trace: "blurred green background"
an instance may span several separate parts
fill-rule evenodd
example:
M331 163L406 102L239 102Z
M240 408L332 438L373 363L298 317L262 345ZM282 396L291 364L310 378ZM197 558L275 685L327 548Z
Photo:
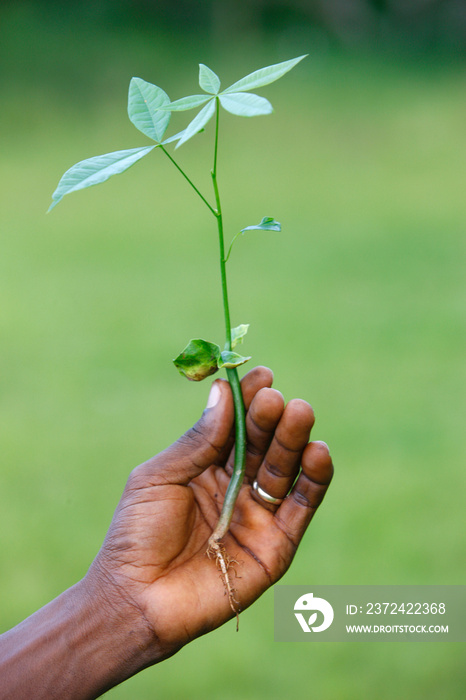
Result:
M461 584L465 582L464 439L465 395L464 264L466 120L465 63L466 12L462 2L241 2L3 2L0 9L0 239L0 457L0 630L7 629L81 578L98 550L130 469L173 441L199 417L210 385L185 383L170 363L190 337L223 338L215 233L209 216L169 163L156 151L119 178L68 198L49 216L44 215L61 174L76 161L98 154L148 143L126 118L127 86L133 75L161 85L173 99L197 91L197 64L204 61L230 83L254 69L307 52L311 56L278 84L260 91L276 108L273 116L254 119L223 118L219 175L229 233L270 214L282 222L283 234L251 234L236 244L229 267L233 323L251 323L246 349L256 363L270 366L286 399L299 396L311 401L317 415L314 437L328 441L337 468L334 483L283 584ZM274 699L461 698L464 692L464 648L454 644L278 644L273 642L273 592L268 592L242 616L239 635L232 622L108 693L108 698ZM204 191L208 191L212 129L178 150L180 161Z

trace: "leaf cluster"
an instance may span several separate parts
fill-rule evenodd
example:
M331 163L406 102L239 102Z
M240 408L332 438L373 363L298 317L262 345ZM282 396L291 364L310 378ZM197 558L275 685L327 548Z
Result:
M81 161L65 172L54 193L49 211L67 194L105 181L114 175L122 173L154 149L160 148L177 168L216 218L220 240L220 259L222 279L222 290L227 341L223 350L216 344L199 338L191 340L185 348L173 361L181 374L194 381L199 381L223 368L233 370L250 359L234 351L237 344L242 343L249 326L244 324L231 329L226 284L225 266L235 242L239 235L251 230L280 231L282 225L272 217L263 217L258 224L247 226L239 231L232 239L226 257L224 254L223 220L216 176L218 133L218 112L220 107L237 116L250 117L272 113L272 106L268 100L249 91L277 81L305 57L296 58L256 70L221 91L221 80L210 68L203 64L199 65L199 86L205 93L191 95L171 102L165 90L138 77L131 78L128 97L128 116L136 128L155 143L148 146L112 152ZM176 149L202 130L215 113L216 119L214 158L214 166L211 172L216 202L216 209L210 204L165 148L170 143L177 142ZM165 139L172 112L191 110L198 107L202 108L182 131Z
M183 111L204 105L200 111L185 129L176 147L176 149L205 127L214 114L217 100L224 109L234 115L245 117L250 117L270 114L273 110L271 103L266 99L255 94L250 94L249 91L269 84L277 80L287 73L300 61L306 56L303 56L260 69L235 82L224 90L220 91L221 83L220 78L209 68L205 64L200 64L199 71L199 86L208 95L201 95L197 94L182 98L162 107L162 110L172 111Z
M242 356L233 351L237 344L242 342L249 328L249 324L243 324L231 330L231 350L226 349L222 351L217 344L201 339L192 339L184 349L173 361L175 365L182 375L192 381L200 381L213 374L222 368L233 368L241 365L248 361L251 357Z
M222 91L220 79L212 70L201 63L199 69L199 85L205 94L188 96L171 102L166 92L157 86L137 77L131 79L128 97L128 116L134 126L153 141L154 145L116 151L80 161L65 172L52 196L51 210L68 194L104 182L114 175L121 174L154 149L159 148L165 151L165 146L173 142L177 142L176 149L204 129L206 125L215 113L217 102L227 111L238 116L249 117L272 113L272 106L268 100L248 91L270 84L283 76L306 56L300 57L259 69L239 80ZM199 106L203 107L184 130L164 139L170 121L171 113L175 111L185 111Z

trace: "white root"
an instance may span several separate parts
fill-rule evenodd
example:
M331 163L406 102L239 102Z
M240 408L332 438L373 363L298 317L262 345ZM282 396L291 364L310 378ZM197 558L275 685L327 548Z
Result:
M207 551L207 556L210 558L215 558L216 564L221 576L229 602L230 607L235 615L237 623L236 626L237 632L239 628L239 619L240 605L235 596L236 592L231 582L229 572L232 567L234 572L235 571L232 565L239 562L229 557L223 544L217 541L210 541Z

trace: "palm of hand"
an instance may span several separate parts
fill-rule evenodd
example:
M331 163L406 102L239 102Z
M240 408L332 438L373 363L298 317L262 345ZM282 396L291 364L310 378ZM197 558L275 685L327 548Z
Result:
M226 404L216 420L207 412L195 427L169 449L134 470L130 478L97 561L99 565L141 612L165 647L175 649L194 638L222 624L233 615L216 563L206 556L207 542L216 524L229 479L232 416L231 407ZM307 525L325 493L332 471L327 449L323 443L307 443L313 420L312 409L300 400L290 402L285 410L281 394L267 387L264 377L255 376L254 371L245 376L243 390L248 411L248 440L247 477L239 496L230 530L224 542L231 564L230 573L239 609L247 607L286 571ZM256 477L267 491L281 497L286 495L294 482L301 464L303 470L291 493L278 509L261 501L251 489L250 482ZM222 383L222 391L229 391Z

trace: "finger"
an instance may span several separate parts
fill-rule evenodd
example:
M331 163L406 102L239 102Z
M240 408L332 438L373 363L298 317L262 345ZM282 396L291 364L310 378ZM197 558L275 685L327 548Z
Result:
M151 479L151 483L187 484L192 479L201 473L216 460L228 441L234 421L234 412L232 395L230 387L227 381L223 379L213 381L206 408L197 423L169 447L138 468L140 472Z
M302 453L308 443L310 432L314 422L314 412L308 403L299 399L294 399L287 404L275 432L269 448L255 478L259 489L272 498L281 499L285 498L299 472ZM268 509L275 511L277 506L268 502L261 497L259 492L253 491L253 497Z
M249 371L243 378L241 381L241 386L245 408L248 412L252 401L258 392L265 387L271 387L273 382L273 373L269 368L262 366L258 366Z
M218 379L213 382L205 410L197 423L168 448L138 468L138 472L151 479L151 483L173 483L186 484L219 459L226 447L228 455L231 449L231 439L234 421L234 411L231 390L228 382L223 379ZM245 375L242 382L245 403L248 407L258 389L272 383L273 373L265 367L256 367Z
M271 370L262 366L257 366L246 374L241 381L241 386L245 408L247 413L256 395L263 389L272 387L273 375ZM223 467L231 455L234 444L234 426L232 426L232 430L224 448L218 456L215 462L216 465Z
M250 405L246 418L246 431L247 435L245 477L251 479L256 475L273 438L274 433L284 410L284 400L282 394L277 390L265 386L257 392ZM231 452L226 469L228 473L232 472L234 464L234 451Z
M328 447L324 442L316 441L310 443L305 449L302 456L302 470L291 492L278 509L275 516L277 524L286 534L288 539L297 546L318 507L322 501L332 479L334 470Z

